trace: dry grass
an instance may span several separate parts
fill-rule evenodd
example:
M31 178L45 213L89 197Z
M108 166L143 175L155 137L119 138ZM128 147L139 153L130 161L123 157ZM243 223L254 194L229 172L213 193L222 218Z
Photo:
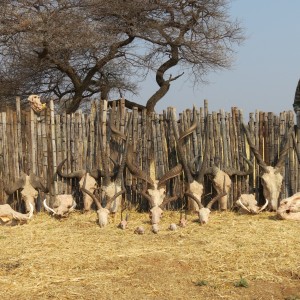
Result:
M86 214L74 213L68 219L61 221L54 219L43 213L38 214L30 223L22 226L0 228L1 255L0 260L0 299L225 299L300 299L300 261L299 256L300 244L299 223L295 222L276 220L270 212L255 216L238 215L231 212L222 213L216 212L212 213L209 224L201 226L195 221L195 217L189 216L189 225L185 228L180 228L174 232L168 231L168 225L179 220L178 212L167 212L161 224L161 231L156 235L151 232L147 214L131 213L129 228L124 231L116 228L116 224L110 224L103 229L96 225L96 212ZM147 232L143 235L137 235L132 232L139 225L143 225ZM242 286L241 281L248 283L248 287Z

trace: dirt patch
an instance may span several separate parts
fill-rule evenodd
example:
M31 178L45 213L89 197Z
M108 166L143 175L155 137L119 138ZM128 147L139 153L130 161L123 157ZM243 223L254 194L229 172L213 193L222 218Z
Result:
M96 222L96 213L81 214L76 212L63 221L56 220L43 213L38 214L29 224L15 227L0 227L0 244L1 248L0 265L0 293L1 299L73 299L237 299L282 299L293 300L300 299L300 262L299 257L300 243L299 226L297 222L274 220L271 213L266 213L256 216L243 216L230 212L213 212L209 223L201 227L190 215L188 226L174 231L168 231L169 224L179 220L179 214L175 212L166 212L158 234L152 234L148 214L130 213L130 221L129 228L123 231L117 228L117 224L110 223L106 228L100 228ZM134 234L135 227L144 225L146 231L144 235Z

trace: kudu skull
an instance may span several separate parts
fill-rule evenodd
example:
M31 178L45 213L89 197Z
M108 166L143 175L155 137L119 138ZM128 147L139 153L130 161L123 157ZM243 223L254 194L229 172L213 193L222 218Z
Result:
M174 135L177 145L177 150L179 159L183 166L185 177L186 183L186 187L185 194L192 203L194 205L193 210L198 212L199 216L199 220L202 225L208 222L208 218L211 210L211 207L215 201L225 198L227 194L226 189L230 188L231 182L229 176L216 167L212 168L206 168L206 164L208 152L208 130L206 130L205 146L201 168L196 173L193 169L193 162L188 163L185 158L183 148L183 139L194 131L197 125L196 121L192 124L190 128L183 132L179 135L177 131L177 123L174 115L172 122ZM203 193L203 183L205 174L210 174L214 176L215 181L216 185L216 189L218 193L216 197L205 207L202 205L201 200ZM219 180L219 176L223 176L222 180ZM222 186L222 190L218 188ZM227 203L227 197L226 199L226 205Z
M57 170L57 174L62 177L71 179L72 178L77 178L79 181L79 186L81 190L82 188L85 175L86 175L86 189L90 191L92 193L96 192L95 191L98 187L97 180L102 176L104 176L101 170L97 169L94 169L89 172L88 173L85 169L75 171L68 173L63 172L62 170L64 163L68 160L66 159L65 159L58 165ZM89 195L85 194L84 193L83 199L84 207L84 211L90 211L93 200Z
M231 188L232 182L231 177L234 176L245 176L249 175L253 173L253 163L249 160L240 152L239 155L245 160L248 165L248 170L245 171L239 170L233 167L224 167L221 169L215 165L206 169L205 171L205 175L207 175L212 178L211 179L214 188L217 192L218 194L221 193L225 192L227 194L226 195L220 198L218 202L219 202L219 206L220 210L227 210L228 208L228 196Z
M123 178L123 174L126 162L127 153L129 144L129 129L126 135L120 132L111 125L112 134L113 133L117 135L126 141L125 147L121 163L118 169L116 176L110 176L108 164L108 158L106 153L104 147L102 139L100 139L100 148L101 152L102 164L104 169L103 180L102 184L100 188L102 192L102 196L98 194L97 195L92 193L86 189L86 180L87 176L84 176L82 191L92 198L95 202L97 207L98 221L100 227L105 227L108 223L108 219L109 213L116 213L120 205L121 201L122 194L126 191L124 184ZM131 116L130 114L128 121L127 130L131 122ZM103 207L102 202L107 202Z
M44 192L44 193L48 193L48 189L43 185L42 178L39 177L32 173L28 175L23 172L22 172L21 176L14 181L15 182L10 183L5 186L4 190L8 196L11 195L18 190L21 189L21 197L25 204L26 212L30 212L31 208L30 203L34 208L35 211L35 201L38 196L38 190L40 190Z
M190 128L189 128L179 136L176 118L173 114L172 121L172 126L175 139L177 146L177 151L179 160L183 167L185 178L186 191L184 195L188 196L189 206L191 211L199 211L199 207L196 202L192 200L196 198L201 202L200 198L201 199L203 192L204 168L206 160L206 152L207 148L205 148L204 153L204 158L201 167L195 179L192 172L192 166L187 161L184 154L183 145L183 139L194 131L197 125L195 121Z
M262 156L259 152L259 150L254 144L251 138L250 133L246 125L244 123L243 125L249 146L253 153L261 169L261 173L260 177L263 188L263 194L265 199L268 199L268 208L272 211L276 211L278 207L278 201L281 190L282 183L283 179L282 170L284 166L284 161L290 147L289 140L293 132L294 128L292 127L289 129L286 140L277 162L275 166L268 166L265 162Z
M112 197L110 198L107 194L106 197L106 202L105 206L102 206L101 201L101 197L95 195L90 192L83 187L82 190L83 192L88 194L95 202L97 206L98 223L101 228L106 226L108 223L108 218L110 211L110 207L112 203L115 199L123 194L126 190L124 189L118 192Z
M179 175L182 171L182 166L180 163L168 171L158 180L152 178L144 171L138 167L133 163L133 154L132 147L130 144L126 161L127 167L132 175L146 182L146 186L143 190L139 191L144 197L148 201L150 208L150 217L152 225L159 223L163 214L164 209L167 204L178 199L178 195L174 196L166 196L166 185L167 181ZM158 225L153 226L153 232L158 232Z
M196 179L189 184L189 189L196 198L198 194L198 199L200 199L203 192L202 184L200 187L200 185L203 181L204 174L208 176L212 182L214 188L218 194L225 192L225 195L218 200L219 204L219 208L222 210L227 210L228 206L228 195L230 191L232 183L231 176L246 176L253 173L253 163L249 160L240 152L239 154L246 162L248 166L248 170L243 171L237 169L233 167L224 167L221 169L215 165L213 165L210 167L206 167L205 165L207 157L208 148L206 144L204 152L204 157L200 171L193 167L195 166L198 156L197 156L189 163L187 163L187 170L191 175L188 174L187 179L189 182L189 177L191 176ZM183 153L181 140L188 135L197 127L195 122L189 129L182 133L178 139L178 147L179 157L181 152ZM208 140L207 136L205 140Z
M223 193L218 194L212 199L210 201L206 206L207 207L203 206L203 205L200 200L191 193L187 192L186 192L189 197L194 200L197 205L198 205L199 209L198 211L199 219L200 224L203 225L208 223L212 205L221 198L225 196L226 196L226 192L221 192Z

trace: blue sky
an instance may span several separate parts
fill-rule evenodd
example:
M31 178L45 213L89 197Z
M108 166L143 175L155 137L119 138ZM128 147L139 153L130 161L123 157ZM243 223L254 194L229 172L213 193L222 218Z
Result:
M283 111L293 110L293 105L295 91L300 75L300 0L232 0L230 12L232 18L237 18L241 23L247 38L242 45L238 47L234 63L231 69L209 74L207 78L210 84L194 86L186 80L189 78L181 78L173 83L169 92L156 106L156 111L160 113L169 106L175 106L178 113L188 108L203 106L203 100L207 98L210 112L222 109L229 112L234 105L243 110L245 117L257 110L278 114ZM147 79L140 92L140 96L136 100L142 103L141 98L145 100L157 89L154 74Z

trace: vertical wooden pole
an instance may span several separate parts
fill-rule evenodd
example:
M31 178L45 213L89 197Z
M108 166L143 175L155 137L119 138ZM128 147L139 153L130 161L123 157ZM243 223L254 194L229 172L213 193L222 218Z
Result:
M50 102L50 116L51 132L51 136L52 154L52 163L53 161L52 169L52 173L50 178L53 178L53 176L56 172L57 166L56 144L55 126L54 107L54 103L52 99ZM54 195L56 195L58 191L57 188L57 182L55 179L53 189Z
M20 170L23 170L23 164L22 145L22 135L21 116L21 110L20 97L16 97L16 105L17 123L17 132L18 150L18 162L19 172L20 174Z

